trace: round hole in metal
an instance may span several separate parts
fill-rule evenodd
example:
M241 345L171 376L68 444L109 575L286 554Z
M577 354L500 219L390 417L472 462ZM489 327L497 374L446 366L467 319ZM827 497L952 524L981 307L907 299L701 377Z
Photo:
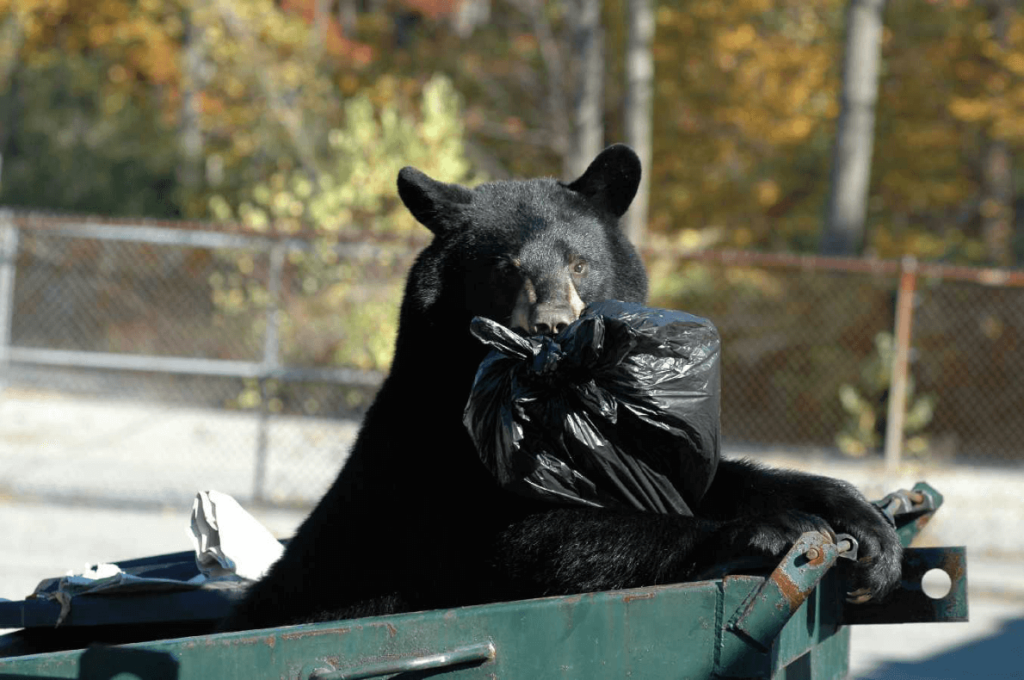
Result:
M922 579L922 589L927 596L932 599L942 599L948 595L952 586L952 582L948 573L938 568L933 568L925 573Z

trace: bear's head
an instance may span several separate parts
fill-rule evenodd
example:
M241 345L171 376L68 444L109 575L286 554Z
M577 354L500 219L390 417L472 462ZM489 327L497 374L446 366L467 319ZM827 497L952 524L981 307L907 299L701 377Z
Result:
M629 147L615 144L598 155L582 176L569 184L552 179L496 181L469 188L437 181L409 166L398 174L398 188L401 199L416 219L433 232L434 240L415 261L407 286L400 324L421 326L425 332L449 329L469 337L469 323L474 316L484 316L528 334L555 333L576 319L586 304L605 299L644 303L648 281L641 260L618 224L637 191L641 171L639 159Z

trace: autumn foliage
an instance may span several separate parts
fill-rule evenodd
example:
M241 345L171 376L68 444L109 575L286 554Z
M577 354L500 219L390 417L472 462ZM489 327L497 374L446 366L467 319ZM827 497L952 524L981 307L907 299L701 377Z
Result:
M257 234L314 236L310 249L289 259L286 291L296 291L281 332L287 360L386 369L400 287L395 282L419 230L395 199L394 177L402 165L414 164L442 180L470 183L486 177L558 175L564 166L566 121L551 103L567 93L574 56L570 27L575 2L530 0L0 0L0 205L104 214L231 220ZM815 252L822 232L837 118L846 0L668 0L656 3L655 68L648 251L656 254L717 248ZM1015 179L1024 143L1024 16L1008 1L908 0L886 4L864 255L1014 267L1024 258L1024 207L1018 210ZM681 265L674 257L649 258L656 302L711 313L728 335L732 374L755 384L791 388L792 402L750 392L725 415L736 434L753 422L758 408L766 421L812 411L822 431L797 433L800 440L831 441L838 432L865 451L877 444L885 338L878 333L892 327L888 284L853 292L844 280L811 286L802 277L764 270ZM237 253L220 255L232 273L208 282L215 311L241 334L259 334L245 311L268 304L259 265ZM602 120L607 142L622 141L627 0L607 0L602 4L605 71ZM339 260L338 247L365 238L403 246L403 250ZM994 315L977 311L978 327L1015 328ZM932 405L924 382L915 402L930 419ZM839 315L828 303L842 292L849 307ZM800 334L810 325L828 339L815 343ZM836 368L841 357L861 357L843 372ZM1000 330L993 342L1017 336Z
M570 2L543 3L541 15L531 14L531 3L487 3L490 18L465 36L453 31L453 17L465 7L461 0L400 0L363 5L352 35L344 34L336 2L249 0L0 0L0 139L5 156L2 197L6 203L122 213L208 216L211 195L241 196L283 168L317 169L328 154L327 135L345 120L345 99L359 93L415 119L415 94L435 72L448 74L462 98L461 116L475 163L492 175L551 173L559 167L550 112L545 104L547 64L538 15L561 41ZM659 3L654 50L656 70L650 228L657 242L812 251L820 232L835 124L845 1L742 0ZM989 140L1004 142L1013 152L1024 139L1024 20L1014 11L997 23L987 6L962 0L916 0L888 5L866 252L885 257L907 254L977 263L993 256L981 243L984 216L1000 209L983 185L983 153ZM625 1L608 0L604 8L606 31L606 137L619 139ZM40 191L43 179L57 177L60 191ZM181 142L191 131L202 142L197 150ZM571 46L562 45L564 61L571 61ZM1014 261L1020 238L1008 244Z

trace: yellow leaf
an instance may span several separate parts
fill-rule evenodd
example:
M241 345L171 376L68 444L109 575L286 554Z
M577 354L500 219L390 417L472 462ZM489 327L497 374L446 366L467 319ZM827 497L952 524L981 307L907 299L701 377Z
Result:
M948 106L950 113L955 117L966 122L977 122L989 117L991 114L991 108L988 102L984 100L964 98L962 97L953 97Z
M758 202L764 207L769 207L777 202L780 192L778 184L774 181L769 179L758 182L755 188Z

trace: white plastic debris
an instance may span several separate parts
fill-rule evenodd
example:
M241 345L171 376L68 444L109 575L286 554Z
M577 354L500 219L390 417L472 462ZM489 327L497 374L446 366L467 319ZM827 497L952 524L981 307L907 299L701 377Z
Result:
M197 494L191 512L190 535L195 549L197 566L208 579L222 579L234 576L250 580L259 580L283 552L283 546L268 530L247 512L231 496L215 491L204 491Z
M197 494L192 507L188 532L195 550L195 560L200 573L187 580L138 576L124 571L114 564L85 565L81 571L70 570L64 577L43 580L29 598L52 599L60 604L61 611L57 621L58 627L70 613L73 598L82 594L117 594L197 589L211 581L258 580L283 553L283 546L254 518L230 496L216 491L204 491Z

